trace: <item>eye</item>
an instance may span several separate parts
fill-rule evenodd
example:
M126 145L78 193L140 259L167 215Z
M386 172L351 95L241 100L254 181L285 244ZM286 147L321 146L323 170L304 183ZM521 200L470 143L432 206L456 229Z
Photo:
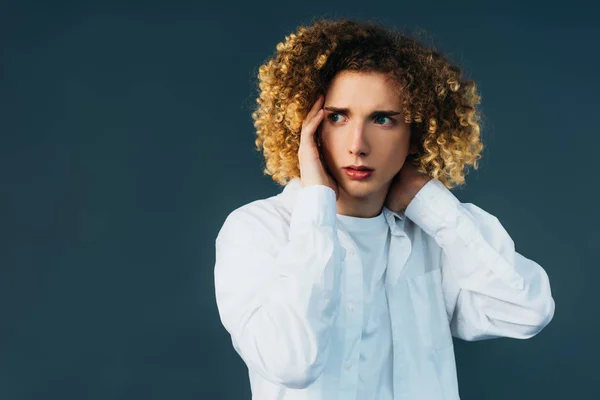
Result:
M342 115L338 113L331 113L330 115L329 113L328 119L329 119L333 122L339 122L334 120L333 119L332 117L336 115Z
M382 118L386 118L391 121L388 125L393 125L395 121L395 120L387 116L383 115L379 115L374 118L375 121Z

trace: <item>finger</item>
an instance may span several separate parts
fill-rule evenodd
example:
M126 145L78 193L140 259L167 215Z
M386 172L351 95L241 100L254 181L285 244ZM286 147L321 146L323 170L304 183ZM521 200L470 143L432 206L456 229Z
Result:
M322 105L322 101L324 97L322 94L320 94L307 115L304 121L308 121L313 118L321 107Z
M302 130L303 134L300 136L305 136L307 140L314 136L315 131L317 130L318 126L322 120L324 114L324 110L320 109L322 110L317 111L316 115L304 126Z

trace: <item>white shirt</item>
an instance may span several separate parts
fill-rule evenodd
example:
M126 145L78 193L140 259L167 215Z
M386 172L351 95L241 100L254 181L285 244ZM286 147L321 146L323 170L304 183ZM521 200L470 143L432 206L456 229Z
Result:
M216 239L215 292L221 322L231 336L233 347L247 365L253 399L262 400L336 399L457 400L459 396L452 336L469 341L506 337L525 339L538 334L553 318L555 307L547 274L540 265L516 252L512 240L497 218L470 203L462 203L437 179L430 180L417 194L404 213L396 213L384 207L380 216L362 221L357 218L338 215L335 194L331 188L319 184L302 188L300 179L295 178L278 195L246 204L228 215ZM359 234L359 228L371 229L372 236ZM387 223L389 235L378 224L382 219Z

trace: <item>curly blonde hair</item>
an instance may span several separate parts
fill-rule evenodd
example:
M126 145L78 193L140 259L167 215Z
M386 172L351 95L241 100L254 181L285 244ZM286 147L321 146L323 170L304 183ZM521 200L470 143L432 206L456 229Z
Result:
M320 93L325 93L333 78L340 70L386 73L401 89L406 124L411 124L413 139L417 141L419 149L413 161L420 171L438 179L448 188L463 184L466 164L476 168L483 146L480 140L480 114L475 106L481 102L473 81L461 79L461 70L438 52L405 35L374 22L360 22L347 19L318 19L312 25L298 27L297 32L285 37L285 41L276 45L276 54L258 69L260 96L256 99L258 106L251 112L257 135L255 142L257 151L263 151L266 162L264 173L283 186L295 177L300 177L298 154L302 122Z

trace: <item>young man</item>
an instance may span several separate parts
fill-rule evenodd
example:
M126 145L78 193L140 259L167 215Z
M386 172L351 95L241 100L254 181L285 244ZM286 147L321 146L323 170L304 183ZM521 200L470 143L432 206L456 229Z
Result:
M247 204L230 213L216 239L215 287L217 303L222 323L231 336L234 347L248 367L253 399L459 399L452 336L471 341L500 337L529 338L541 331L554 316L554 303L547 274L540 265L516 252L511 238L495 217L475 205L461 203L447 187L464 182L464 166L477 164L481 147L475 106L479 101L473 82L460 80L460 71L439 54L402 35L373 24L348 21L320 20L310 27L300 29L277 47L278 54L260 69L261 94L254 117L258 135L257 146L264 149L268 173L279 183L287 183L281 194Z

